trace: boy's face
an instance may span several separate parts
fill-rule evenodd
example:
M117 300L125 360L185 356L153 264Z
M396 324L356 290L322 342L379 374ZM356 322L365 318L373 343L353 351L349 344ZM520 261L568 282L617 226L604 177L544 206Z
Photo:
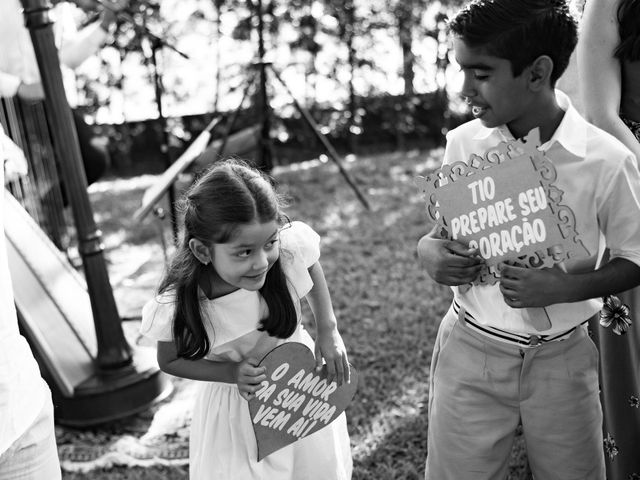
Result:
M527 68L517 77L513 76L510 60L488 55L484 49L470 47L461 39L456 37L453 41L455 56L456 60L464 74L464 81L462 93L470 104L473 116L481 121L484 126L490 128L505 124L516 138L524 136L534 126L533 111L530 104L532 96L528 88L527 76L528 72Z

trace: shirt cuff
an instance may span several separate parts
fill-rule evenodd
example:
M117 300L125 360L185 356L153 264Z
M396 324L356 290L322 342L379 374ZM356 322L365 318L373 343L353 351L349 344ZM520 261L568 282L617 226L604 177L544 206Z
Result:
M21 79L17 76L1 72L0 73L0 96L9 98L14 96L17 94L19 87L21 83Z

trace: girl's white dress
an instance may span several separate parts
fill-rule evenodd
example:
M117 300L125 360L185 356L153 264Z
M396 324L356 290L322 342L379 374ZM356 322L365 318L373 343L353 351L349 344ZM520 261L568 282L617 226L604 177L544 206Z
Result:
M236 385L216 382L199 382L191 424L190 447L190 478L200 480L346 480L351 478L352 462L348 432L344 413L328 426L271 454L261 461L257 462L257 447L247 401L241 397ZM259 320L266 317L267 307L259 292L240 289L222 297L210 300L203 295L201 308L211 347L205 358L209 360L238 362L249 357L260 359L277 345L291 341L304 343L314 352L314 342L300 322L300 301L309 291L313 284L307 269L320 258L319 235L303 222L294 222L280 233L281 262L298 315L298 327L291 337L284 339L275 338L257 330ZM164 294L148 302L143 309L141 333L155 341L172 341L172 321L174 308L171 295Z

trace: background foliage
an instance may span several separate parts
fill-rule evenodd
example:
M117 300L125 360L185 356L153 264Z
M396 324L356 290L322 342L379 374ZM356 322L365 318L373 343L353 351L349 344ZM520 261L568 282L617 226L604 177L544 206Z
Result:
M111 144L115 165L131 165L134 138L148 128L156 132L171 131L171 143L178 153L200 132L185 125L184 117L227 115L240 108L242 114L234 130L254 122L262 107L256 81L246 100L241 102L245 84L258 74L250 65L259 59L259 19L263 22L264 58L281 76L287 88L267 72L267 95L274 115L270 133L278 145L293 148L316 144L314 136L303 124L287 90L291 91L300 104L309 109L320 128L344 152L359 153L373 143L381 142L388 149L403 149L422 141L440 143L447 130L465 118L456 100L450 101L450 86L454 73L449 66L449 51L445 28L446 17L461 3L455 0L422 2L415 0L262 0L262 10L258 0L131 0L130 15L134 22L123 19L109 47L85 64L78 74L78 86L87 116L100 125L99 132L119 140ZM168 126L153 121L158 117L156 82L161 85L160 96L164 116L169 117Z

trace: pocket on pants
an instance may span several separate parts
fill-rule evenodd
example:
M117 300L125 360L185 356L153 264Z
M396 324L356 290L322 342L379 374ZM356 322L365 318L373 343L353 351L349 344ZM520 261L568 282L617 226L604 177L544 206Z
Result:
M567 371L570 378L589 378L597 383L598 375L599 353L593 341L585 330L579 327L574 336L578 338L571 338L565 341L564 359Z

